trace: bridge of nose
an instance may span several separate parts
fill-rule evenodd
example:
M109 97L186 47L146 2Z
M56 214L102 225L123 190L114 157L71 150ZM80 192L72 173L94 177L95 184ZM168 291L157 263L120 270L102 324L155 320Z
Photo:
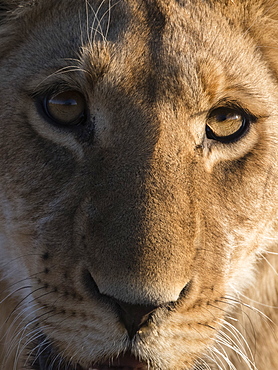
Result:
M111 120L110 124L113 129L107 134L109 146L98 148L100 155L92 158L89 164L93 172L92 184L89 189L89 200L94 210L88 218L86 247L90 250L90 256L86 263L101 293L125 302L135 302L139 304L157 304L176 300L184 287L191 278L190 266L194 256L192 238L194 238L194 202L189 192L193 193L192 180L196 165L192 165L188 153L185 130L175 129L180 125L174 112L165 114L164 109L150 103L146 114L146 107L138 103L135 110L133 103L129 105L131 113L127 114L119 102L118 115L113 115L113 106L111 106Z
M117 163L113 170L109 171L112 167L111 163L104 163L104 173L99 180L95 179L98 184L97 192L93 188L93 194L88 200L89 205L95 210L87 217L86 236L86 247L90 252L88 258L85 263L101 293L113 297L121 301L147 305L155 305L176 300L184 287L191 278L191 265L194 258L193 242L195 230L194 223L191 219L193 203L189 201L184 182L184 176L179 173L177 168L167 169L167 164L159 165L162 161L143 167L137 171L131 165L135 162L131 160L129 169L126 164L121 165Z

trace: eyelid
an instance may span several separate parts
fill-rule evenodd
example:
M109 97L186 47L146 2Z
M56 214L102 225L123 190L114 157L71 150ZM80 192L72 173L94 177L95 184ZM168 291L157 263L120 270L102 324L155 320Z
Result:
M252 117L257 117L243 104L242 104L235 100L227 99L222 99L210 109L207 114L207 117L209 117L211 113L217 109L222 108L232 109L240 111L242 113L244 113L249 115Z
M35 89L31 91L27 91L27 94L32 97L30 98L37 99L43 97L47 95L51 95L53 96L66 91L74 90L79 92L85 96L86 96L82 88L77 84L73 83L69 83L69 82L62 79L58 80L54 82L48 81L37 85Z

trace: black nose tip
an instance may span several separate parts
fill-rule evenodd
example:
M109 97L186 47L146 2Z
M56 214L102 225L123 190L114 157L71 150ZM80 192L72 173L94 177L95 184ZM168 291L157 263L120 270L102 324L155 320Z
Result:
M158 306L148 305L130 304L114 299L117 305L119 312L120 319L126 328L130 339L132 339L143 324L147 321L151 314Z

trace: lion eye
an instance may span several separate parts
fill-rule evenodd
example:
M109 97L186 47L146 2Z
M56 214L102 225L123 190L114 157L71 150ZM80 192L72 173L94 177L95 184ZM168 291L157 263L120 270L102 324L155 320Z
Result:
M235 141L241 137L247 130L250 123L250 119L249 115L240 108L221 107L213 110L209 115L208 120L207 118L206 134L209 139L213 139L222 142L227 143Z
M73 91L67 91L53 95L45 97L43 104L45 112L50 119L55 123L70 126L77 125L84 122L86 115L86 101L84 96L80 92L72 90Z

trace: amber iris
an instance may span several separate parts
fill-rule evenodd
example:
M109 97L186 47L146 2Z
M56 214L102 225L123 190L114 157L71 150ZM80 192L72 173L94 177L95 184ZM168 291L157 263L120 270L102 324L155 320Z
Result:
M81 123L84 121L86 109L86 101L84 96L80 92L72 90L59 93L55 95L45 98L44 105L45 110L48 116L53 122L64 125L76 125Z
M210 114L207 120L206 134L209 139L217 140L223 142L231 142L236 140L240 138L244 133L248 127L249 119L247 114L238 108L221 107L213 110Z

